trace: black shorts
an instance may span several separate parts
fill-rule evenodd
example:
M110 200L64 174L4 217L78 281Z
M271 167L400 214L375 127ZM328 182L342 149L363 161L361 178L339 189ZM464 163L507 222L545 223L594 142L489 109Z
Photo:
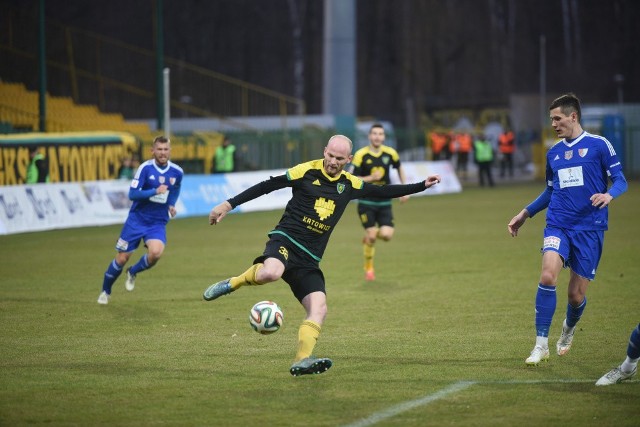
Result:
M326 294L325 285L325 280L322 272L319 267L319 263L285 237L278 235L273 235L266 244L263 255L255 259L254 263L263 263L266 258L277 258L286 266L282 278L290 287L295 297L301 302L304 297L313 292L322 292Z
M358 203L358 213L362 224L365 229L373 227L377 225L380 226L387 226L394 227L392 209L391 205L378 206L361 203Z

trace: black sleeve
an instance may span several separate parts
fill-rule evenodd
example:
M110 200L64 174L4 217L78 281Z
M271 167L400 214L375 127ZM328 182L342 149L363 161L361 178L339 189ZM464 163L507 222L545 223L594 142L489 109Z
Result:
M399 197L420 192L426 189L424 182L403 185L399 184L383 185L382 186L365 183L362 189L356 192L356 198L372 196L376 197L393 198Z
M280 176L271 177L267 180L261 182L248 188L237 195L227 200L231 204L232 208L252 200L276 190L292 186L291 185L291 181L289 181L286 175L278 175Z

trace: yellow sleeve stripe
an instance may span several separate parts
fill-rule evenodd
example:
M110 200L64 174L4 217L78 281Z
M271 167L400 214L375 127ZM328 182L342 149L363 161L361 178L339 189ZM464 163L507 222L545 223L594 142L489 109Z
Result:
M383 147L382 145L382 151L385 152L391 156L394 161L397 161L399 158L399 156L397 152L394 148L384 145Z
M312 169L322 169L322 159L319 159L299 164L289 169L288 169L286 173L287 177L290 181L302 178L306 172Z
M342 174L346 176L351 183L353 188L358 189L362 189L363 185L364 185L364 181L358 177L353 175L350 173L343 171Z

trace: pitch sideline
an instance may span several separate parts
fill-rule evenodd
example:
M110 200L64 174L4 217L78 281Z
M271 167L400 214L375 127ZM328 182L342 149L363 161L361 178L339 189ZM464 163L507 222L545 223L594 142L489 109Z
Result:
M368 417L359 420L345 425L342 427L365 427L372 426L378 423L415 408L428 405L450 395L464 390L478 384L535 384L570 383L590 383L594 380L505 380L503 381L460 381L432 394L401 403L381 411L374 413Z

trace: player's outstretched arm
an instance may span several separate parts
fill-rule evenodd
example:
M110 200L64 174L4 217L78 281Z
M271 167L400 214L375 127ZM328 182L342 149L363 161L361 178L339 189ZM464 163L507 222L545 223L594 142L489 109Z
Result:
M231 204L227 201L224 201L212 209L209 215L209 221L210 225L214 225L221 221L232 208Z

